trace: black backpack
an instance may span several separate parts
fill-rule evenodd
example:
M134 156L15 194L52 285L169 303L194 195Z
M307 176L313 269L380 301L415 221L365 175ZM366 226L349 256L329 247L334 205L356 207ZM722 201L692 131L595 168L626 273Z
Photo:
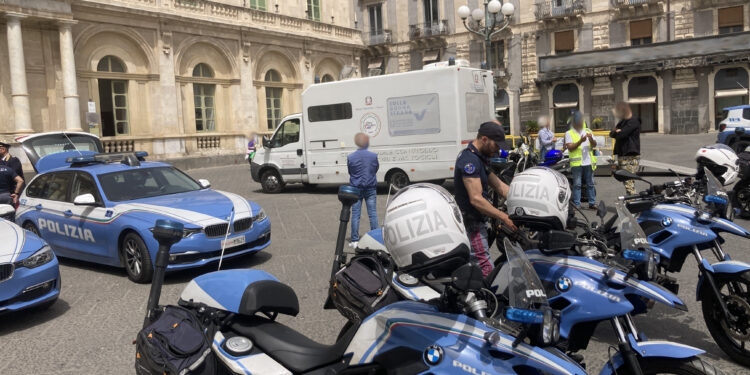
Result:
M217 370L216 361L207 334L214 334L211 328L204 332L200 321L192 311L178 306L167 306L157 319L139 332L136 341L136 374L141 375L192 375L215 374Z
M391 282L393 274L393 265L388 254L381 251L370 252L354 256L349 263L335 274L330 294L330 298L339 312L353 323L359 323L365 318L377 310L391 303L398 301L398 296L391 286Z

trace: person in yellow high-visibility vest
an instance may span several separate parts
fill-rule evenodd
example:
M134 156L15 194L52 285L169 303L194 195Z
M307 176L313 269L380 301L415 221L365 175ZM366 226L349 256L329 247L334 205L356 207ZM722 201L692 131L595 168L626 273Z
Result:
M572 196L573 204L577 207L581 208L581 194L582 182L586 183L588 199L588 207L591 209L596 209L596 193L593 176L597 161L594 149L597 145L592 132L587 128L581 112L575 111L571 117L571 127L565 134L565 145L569 153L569 157L573 182Z

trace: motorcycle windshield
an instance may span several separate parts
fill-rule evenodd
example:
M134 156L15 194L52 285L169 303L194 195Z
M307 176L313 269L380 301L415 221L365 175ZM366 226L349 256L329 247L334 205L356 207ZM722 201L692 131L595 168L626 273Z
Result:
M620 233L621 254L623 258L634 261L646 261L650 259L652 252L647 240L647 237L634 216L628 209L623 201L616 201L615 206L618 217L617 227Z
M508 259L507 265L503 266L508 268L507 274L507 297L509 301L509 307L518 309L529 310L538 310L548 305L548 302L544 287L532 265L522 248L516 243L512 242L505 238L504 243Z
M728 200L728 196L721 183L713 174L708 168L704 167L704 172L706 180L706 194L705 199L707 203L718 203L722 205L726 205Z

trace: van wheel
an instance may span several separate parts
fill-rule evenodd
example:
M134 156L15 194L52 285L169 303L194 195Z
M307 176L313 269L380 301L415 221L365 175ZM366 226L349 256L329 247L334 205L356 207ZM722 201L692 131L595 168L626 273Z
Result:
M386 181L389 186L392 185L399 189L407 186L411 183L407 174L401 170L394 170L390 172Z
M284 185L279 174L274 170L268 170L263 172L261 176L261 183L263 192L273 194L280 193Z
M153 270L153 265L150 254L146 245L138 234L130 232L123 239L120 245L120 251L124 265L126 269L128 277L131 281L138 283L147 283L151 281Z

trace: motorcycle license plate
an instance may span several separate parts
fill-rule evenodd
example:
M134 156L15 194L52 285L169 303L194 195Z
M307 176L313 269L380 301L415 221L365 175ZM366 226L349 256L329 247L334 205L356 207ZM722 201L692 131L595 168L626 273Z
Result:
M233 237L235 238L229 238L225 240L222 240L221 245L223 247L229 248L240 245L244 244L246 241L244 234L243 236Z

